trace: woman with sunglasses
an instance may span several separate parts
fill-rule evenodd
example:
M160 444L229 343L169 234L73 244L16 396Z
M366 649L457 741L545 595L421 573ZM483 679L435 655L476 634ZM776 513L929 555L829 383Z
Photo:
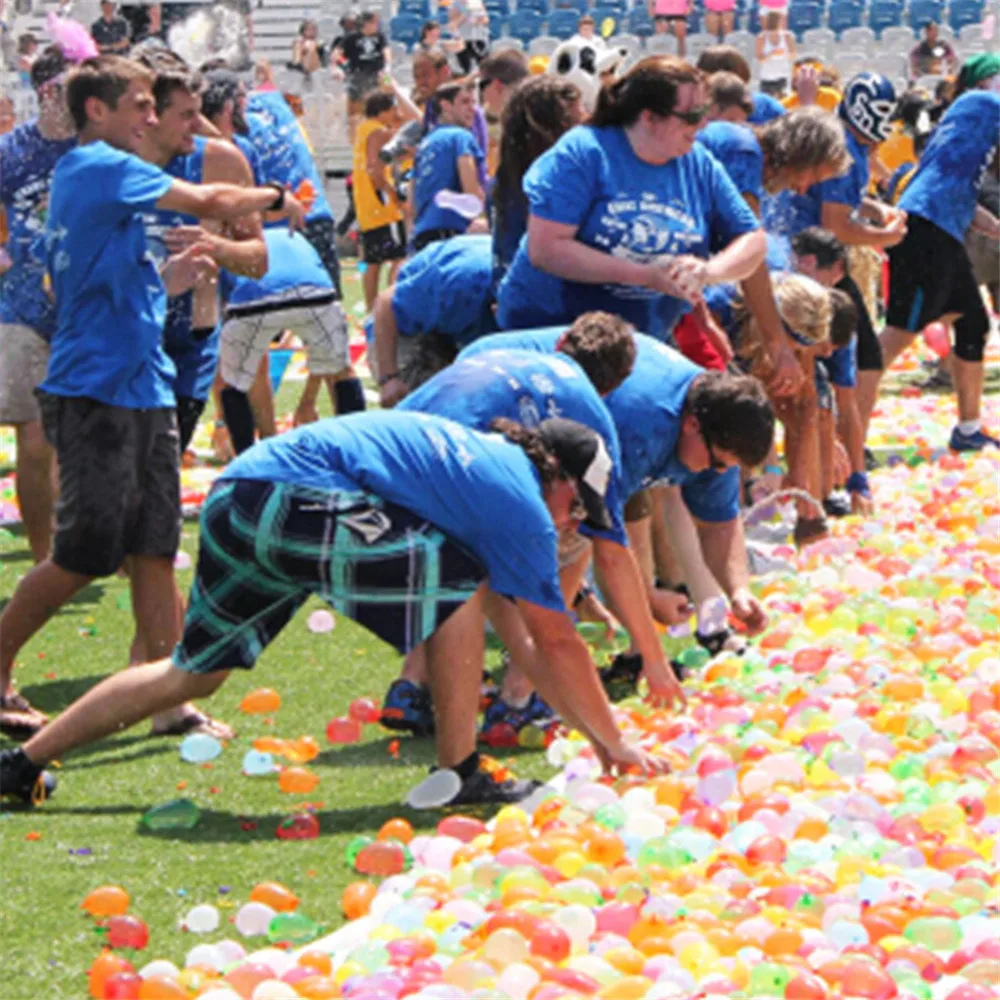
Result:
M665 294L696 302L704 285L746 278L763 260L766 243L754 217L723 170L706 151L695 147L695 135L704 115L706 97L702 73L689 64L671 57L648 57L601 91L592 121L565 134L525 174L523 188L528 204L528 228L499 291L498 317L502 328L513 329L568 323L584 312L601 309L621 316L642 330L660 335L654 304Z

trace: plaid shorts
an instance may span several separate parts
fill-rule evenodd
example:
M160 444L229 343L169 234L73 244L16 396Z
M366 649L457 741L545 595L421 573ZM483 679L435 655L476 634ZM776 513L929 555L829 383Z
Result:
M404 654L426 640L471 597L487 573L475 558L422 517L361 491L331 491L240 479L218 482L203 507L197 572L186 612L183 636L173 655L174 666L197 674L251 666L311 594L315 594Z

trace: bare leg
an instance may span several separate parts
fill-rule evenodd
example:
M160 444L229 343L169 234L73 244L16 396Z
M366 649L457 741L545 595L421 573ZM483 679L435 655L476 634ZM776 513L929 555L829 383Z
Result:
M982 362L967 361L952 355L952 369L957 397L958 421L971 421L980 419L981 402L984 383L984 366Z
M269 356L266 351L263 356L253 383L248 393L258 437L262 439L273 436L277 433L275 420L274 399L270 378Z
M16 425L17 461L17 496L23 523L35 563L40 564L48 557L51 545L54 486L53 476L54 462L54 451L46 441L40 420Z
M413 649L405 657L400 679L406 680L418 685L428 685L429 675L427 657L427 644L423 643Z
M375 300L379 290L379 282L381 271L381 264L367 264L362 277L362 282L366 311L369 312L373 309Z
M875 370L864 370L857 373L856 397L862 428L862 440L866 442L871 418L877 398L883 371Z
M883 372L888 370L897 358L914 343L918 334L887 325L879 335L879 339L883 358Z
M483 604L486 585L482 584L466 604L452 615L427 642L430 680L435 713L437 760L440 767L453 767L469 757L476 750L476 718L484 656Z
M829 497L834 488L834 451L835 429L832 411L821 410L819 415L820 433L819 443L821 478L821 491L817 499Z
M191 698L206 697L215 691L228 675L228 671L201 675L191 674L175 668L167 658L156 662L136 667L107 678L80 698L66 711L24 745L25 752L34 763L41 765L62 757L67 751L93 742L115 732L123 730L156 713L167 711Z

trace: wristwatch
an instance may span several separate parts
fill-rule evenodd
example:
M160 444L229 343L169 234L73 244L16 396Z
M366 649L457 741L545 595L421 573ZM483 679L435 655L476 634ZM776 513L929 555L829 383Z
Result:
M265 186L271 188L277 192L275 200L267 208L268 211L279 211L284 207L286 190L285 187L275 182L268 182Z

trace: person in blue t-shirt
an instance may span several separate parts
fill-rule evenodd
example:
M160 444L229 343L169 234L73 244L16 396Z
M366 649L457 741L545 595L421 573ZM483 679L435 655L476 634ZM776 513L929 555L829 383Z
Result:
M376 300L373 316L373 353L382 406L391 406L431 375L452 360L459 347L496 330L491 289L492 273L492 247L489 234L460 236L430 244L401 266L394 285L382 291Z
M657 635L641 572L627 545L621 486L621 462L617 431L602 398L617 388L633 368L635 349L631 327L607 313L585 314L560 336L554 353L512 349L490 350L459 359L408 396L401 404L401 409L448 417L474 429L487 430L496 417L506 417L531 427L554 415L581 422L602 436L613 463L605 499L611 526L600 530L587 527L559 536L560 576L564 597L575 605L589 563L592 540L594 562L639 651L644 654L652 697L665 703L682 697ZM488 596L487 615L512 657L500 694L487 709L484 729L506 722L518 729L549 711L533 694L518 660L536 652L520 616L504 601ZM391 728L433 728L427 698L417 720L410 716L427 676L420 658L411 656L384 700L383 721ZM673 625L687 619L684 599L674 602L664 624Z
M973 88L958 97L943 116L922 154L916 172L899 201L899 208L907 213L907 238L889 252L890 288L886 324L879 338L887 367L908 348L927 324L938 321L954 325L953 374L958 402L958 419L948 445L958 452L1000 446L1000 441L982 430L983 352L990 325L964 241L968 230L976 229L995 241L1000 238L1000 221L984 206L977 203L977 195L987 173L999 170L997 136L1000 131L1000 93Z
M733 46L720 44L707 47L699 54L696 67L709 77L719 73L730 73L742 80L745 85L749 86L752 76L750 65L742 53ZM785 109L781 102L770 95L757 92L748 93L748 105L745 120L754 125L764 124L784 114Z
M429 104L437 116L437 123L419 143L415 155L411 192L414 216L413 251L418 252L429 244L466 232L471 222L485 211L485 196L477 170L485 157L471 130L476 106L474 87L470 84L449 83L437 89ZM470 201L478 201L479 209L477 213L461 212L449 206L449 195L453 199L455 195L465 195Z
M310 596L316 595L403 653L425 643L437 713L437 764L454 772L452 787L437 804L466 805L520 801L537 783L499 779L475 750L475 720L484 655L482 607L486 585L516 603L545 664L532 679L570 726L587 735L606 771L664 771L666 762L627 743L619 730L587 650L568 616L557 578L557 533L584 520L605 528L610 523L604 497L612 462L598 433L564 418L546 419L534 431L504 419L485 435L438 416L382 411L325 420L261 442L230 465L215 484L202 512L197 571L179 645L168 655L105 680L22 749L0 751L0 790L31 802L34 790L53 785L42 766L73 748L118 731L167 706L214 693L233 669L249 669Z
M698 608L722 591L729 597L733 613L753 635L763 630L768 619L764 609L750 591L743 532L739 514L739 462L754 468L767 456L773 437L774 415L756 379L704 370L649 336L636 334L636 362L628 379L605 400L617 430L622 457L622 495L627 501L625 518L631 544L642 568L651 599L654 594L652 548L650 534L652 502L647 491L650 486L668 484L679 489L678 502L671 506L672 529L684 530L684 507L694 519L693 552L687 547L684 563L693 600ZM558 328L498 334L474 342L459 355L460 361L497 348L552 352L564 332Z
M529 207L528 231L498 292L498 322L506 330L570 322L585 311L602 310L618 314L638 328L657 333L668 326L659 319L658 300L671 295L678 303L698 301L703 285L749 277L763 259L766 244L753 216L717 162L693 141L703 117L705 96L700 74L684 63L664 57L648 57L602 90L591 124L573 129L533 163L523 179Z
M161 272L150 254L141 215L157 210L175 211L202 218L233 219L265 209L282 211L295 226L304 223L304 212L296 200L273 188L245 188L223 183L198 186L176 179L136 155L156 117L151 73L143 66L117 56L101 56L76 68L65 83L67 100L79 143L59 160L52 178L45 235L45 256L57 310L48 369L38 392L46 437L54 444L61 477L53 555L22 580L0 617L0 695L11 698L14 656L60 606L95 578L115 573L129 555L136 623L147 657L168 649L176 637L177 623L173 563L180 537L179 456L172 365L161 344L168 294L182 294L215 267L209 244L199 241L167 260ZM200 724L201 716L193 708L185 713Z
M250 168L240 151L228 142L194 135L199 125L200 81L181 64L172 64L166 53L143 63L158 73L153 84L157 123L147 131L142 157L162 168L169 175L194 184L221 182L252 186L254 181ZM190 291L168 300L163 345L175 368L174 386L181 455L186 451L211 391L219 356L217 285L213 276ZM211 246L211 256L219 267L249 275L261 276L268 270L268 256L258 215L248 216L220 231L206 231L192 215L160 210L143 216L149 250L161 267L170 255L197 241Z
M16 489L22 521L35 564L43 561L50 553L53 501L53 452L44 435L34 389L43 380L48 356L48 343L55 326L55 307L45 287L43 234L51 174L60 157L75 144L75 135L65 107L65 97L60 78L68 63L59 48L51 45L32 64L31 77L39 102L39 115L0 137L0 199L7 221L6 261L0 265L0 425L14 425L16 438ZM0 705L0 721L7 716L7 710Z

